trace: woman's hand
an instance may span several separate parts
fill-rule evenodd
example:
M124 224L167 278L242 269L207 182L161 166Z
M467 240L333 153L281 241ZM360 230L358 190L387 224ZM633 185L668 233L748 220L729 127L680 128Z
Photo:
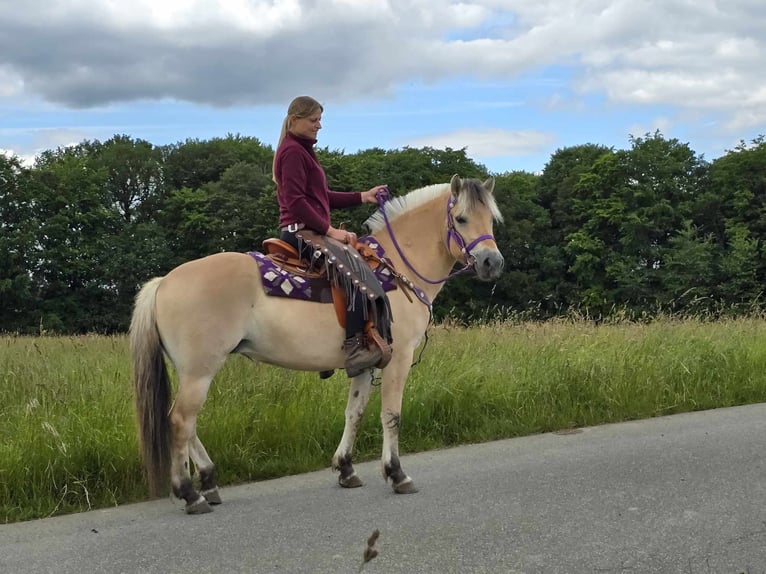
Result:
M331 226L328 229L325 235L340 242L345 244L349 244L354 242L356 238L356 234L352 232L348 231L344 229L338 229Z
M377 197L378 192L387 190L387 185L379 185L361 193L362 203L372 203L377 204Z

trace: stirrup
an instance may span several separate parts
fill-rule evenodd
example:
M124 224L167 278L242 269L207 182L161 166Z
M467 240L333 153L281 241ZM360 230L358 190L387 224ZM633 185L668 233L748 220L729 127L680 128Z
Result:
M382 358L376 366L376 368L383 369L390 361L392 357L392 348L384 338L379 333L372 323L368 323L365 329L365 335L369 344L377 346L380 350L382 354Z

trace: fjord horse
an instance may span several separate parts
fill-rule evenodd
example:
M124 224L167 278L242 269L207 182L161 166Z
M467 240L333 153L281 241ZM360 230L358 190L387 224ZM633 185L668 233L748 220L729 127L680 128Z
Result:
M205 401L212 381L231 352L292 370L321 371L343 368L343 334L332 305L266 295L256 261L249 254L228 252L215 254L180 265L164 276L149 280L137 294L130 330L139 435L150 491L155 496L166 487L169 476L173 494L185 500L185 511L190 514L210 512L210 505L221 503L213 462L196 433L196 419ZM431 304L458 261L486 282L498 278L505 263L493 237L493 221L503 219L493 196L494 180L460 179L456 174L449 183L428 186L384 202L366 223L399 277L399 288L388 293L392 314L393 356L381 376L382 465L384 480L391 479L395 493L416 493L415 485L400 465L398 442L403 391L415 352L431 320ZM363 485L352 466L352 452L360 420L369 399L373 377L367 371L351 380L342 438L332 460L333 469L339 471L339 484L345 488ZM173 404L165 358L169 359L178 374L179 386ZM189 464L190 457L200 478L200 492L193 487Z

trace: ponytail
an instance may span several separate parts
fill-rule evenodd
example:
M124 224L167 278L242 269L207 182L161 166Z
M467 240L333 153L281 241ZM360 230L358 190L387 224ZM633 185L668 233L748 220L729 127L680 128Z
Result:
M289 119L290 115L286 115L283 121L281 131L275 151L273 160L272 165L272 179L278 187L279 186L279 182L277 178L276 165L277 153L283 142L288 130Z

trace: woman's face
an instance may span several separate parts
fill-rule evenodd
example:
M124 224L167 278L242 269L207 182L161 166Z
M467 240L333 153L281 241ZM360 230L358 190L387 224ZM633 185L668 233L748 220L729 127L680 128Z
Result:
M316 112L306 117L300 118L295 116L291 119L290 126L290 131L295 135L309 139L317 139L317 134L321 127L321 112Z

